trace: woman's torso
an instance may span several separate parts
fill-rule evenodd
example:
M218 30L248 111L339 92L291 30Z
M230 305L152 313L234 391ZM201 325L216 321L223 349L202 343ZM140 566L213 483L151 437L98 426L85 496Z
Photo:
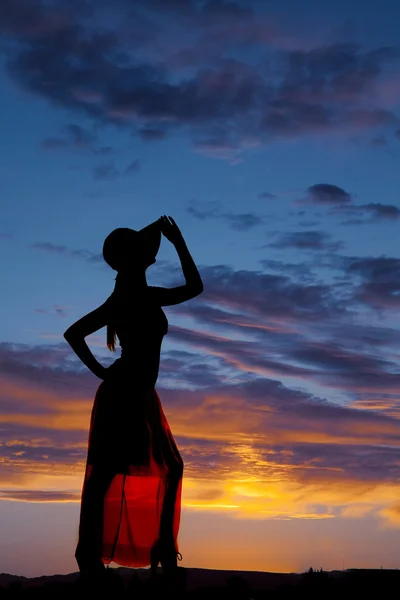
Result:
M112 294L109 299L109 324L115 331L121 347L121 358L117 360L118 368L134 378L137 383L147 387L154 387L158 378L162 340L168 329L168 321L161 307L155 303L149 286L144 293L118 299Z

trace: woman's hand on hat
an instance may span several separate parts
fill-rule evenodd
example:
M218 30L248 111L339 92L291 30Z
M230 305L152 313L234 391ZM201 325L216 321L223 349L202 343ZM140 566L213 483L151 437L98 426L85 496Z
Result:
M183 241L183 237L181 232L174 220L171 216L166 216L164 215L159 219L161 228L161 232L171 243L175 245Z

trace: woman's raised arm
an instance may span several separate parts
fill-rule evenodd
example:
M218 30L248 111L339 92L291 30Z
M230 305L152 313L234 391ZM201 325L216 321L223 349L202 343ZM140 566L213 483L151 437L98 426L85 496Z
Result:
M203 283L199 272L188 249L184 239L178 227L172 217L164 216L160 218L161 232L174 246L178 254L180 260L185 281L185 285L172 288L152 287L153 293L158 303L163 306L178 304L184 302L201 294L203 290Z

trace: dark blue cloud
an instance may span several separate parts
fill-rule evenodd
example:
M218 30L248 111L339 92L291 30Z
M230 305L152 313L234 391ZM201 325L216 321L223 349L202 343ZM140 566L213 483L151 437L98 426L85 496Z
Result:
M86 5L88 11L98 11L97 18L87 19L87 12L71 1L62 0L50 10L41 0L8 2L2 4L2 26L8 42L5 46L7 67L11 77L24 88L47 99L53 104L99 121L126 127L147 139L162 138L167 130L186 131L197 145L213 141L214 145L241 149L252 136L266 143L272 138L342 130L371 129L389 126L398 129L398 118L388 108L379 105L363 106L363 99L377 86L386 67L398 59L397 51L388 47L365 50L353 44L333 44L311 49L287 50L279 47L279 32L273 32L265 19L241 3L215 0L201 4L190 2L165 3L156 1L137 3L135 12L127 1L119 0L114 9L115 29L96 28L95 23L106 23L107 4ZM261 68L236 56L246 47L255 48L261 53ZM173 36L176 50L167 42L168 56L155 56L154 49ZM130 36L122 31L128 21Z
M309 187L307 191L309 200L317 204L327 204L329 205L346 204L350 203L352 199L352 195L340 187L332 184L324 183L318 183L320 184L315 184Z
M296 248L298 250L312 251L335 252L339 250L342 246L341 242L333 241L332 240L330 235L320 231L302 231L283 234L275 241L266 245L270 247L282 249Z

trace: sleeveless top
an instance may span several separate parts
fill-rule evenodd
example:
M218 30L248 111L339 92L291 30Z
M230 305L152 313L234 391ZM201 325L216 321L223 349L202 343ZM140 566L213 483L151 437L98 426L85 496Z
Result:
M151 286L139 295L127 294L122 298L118 298L113 291L107 301L109 314L109 324L115 330L121 349L121 358L117 359L129 368L129 372L141 382L147 385L154 386L158 376L161 347L164 335L168 333L168 320L160 305L155 302Z

